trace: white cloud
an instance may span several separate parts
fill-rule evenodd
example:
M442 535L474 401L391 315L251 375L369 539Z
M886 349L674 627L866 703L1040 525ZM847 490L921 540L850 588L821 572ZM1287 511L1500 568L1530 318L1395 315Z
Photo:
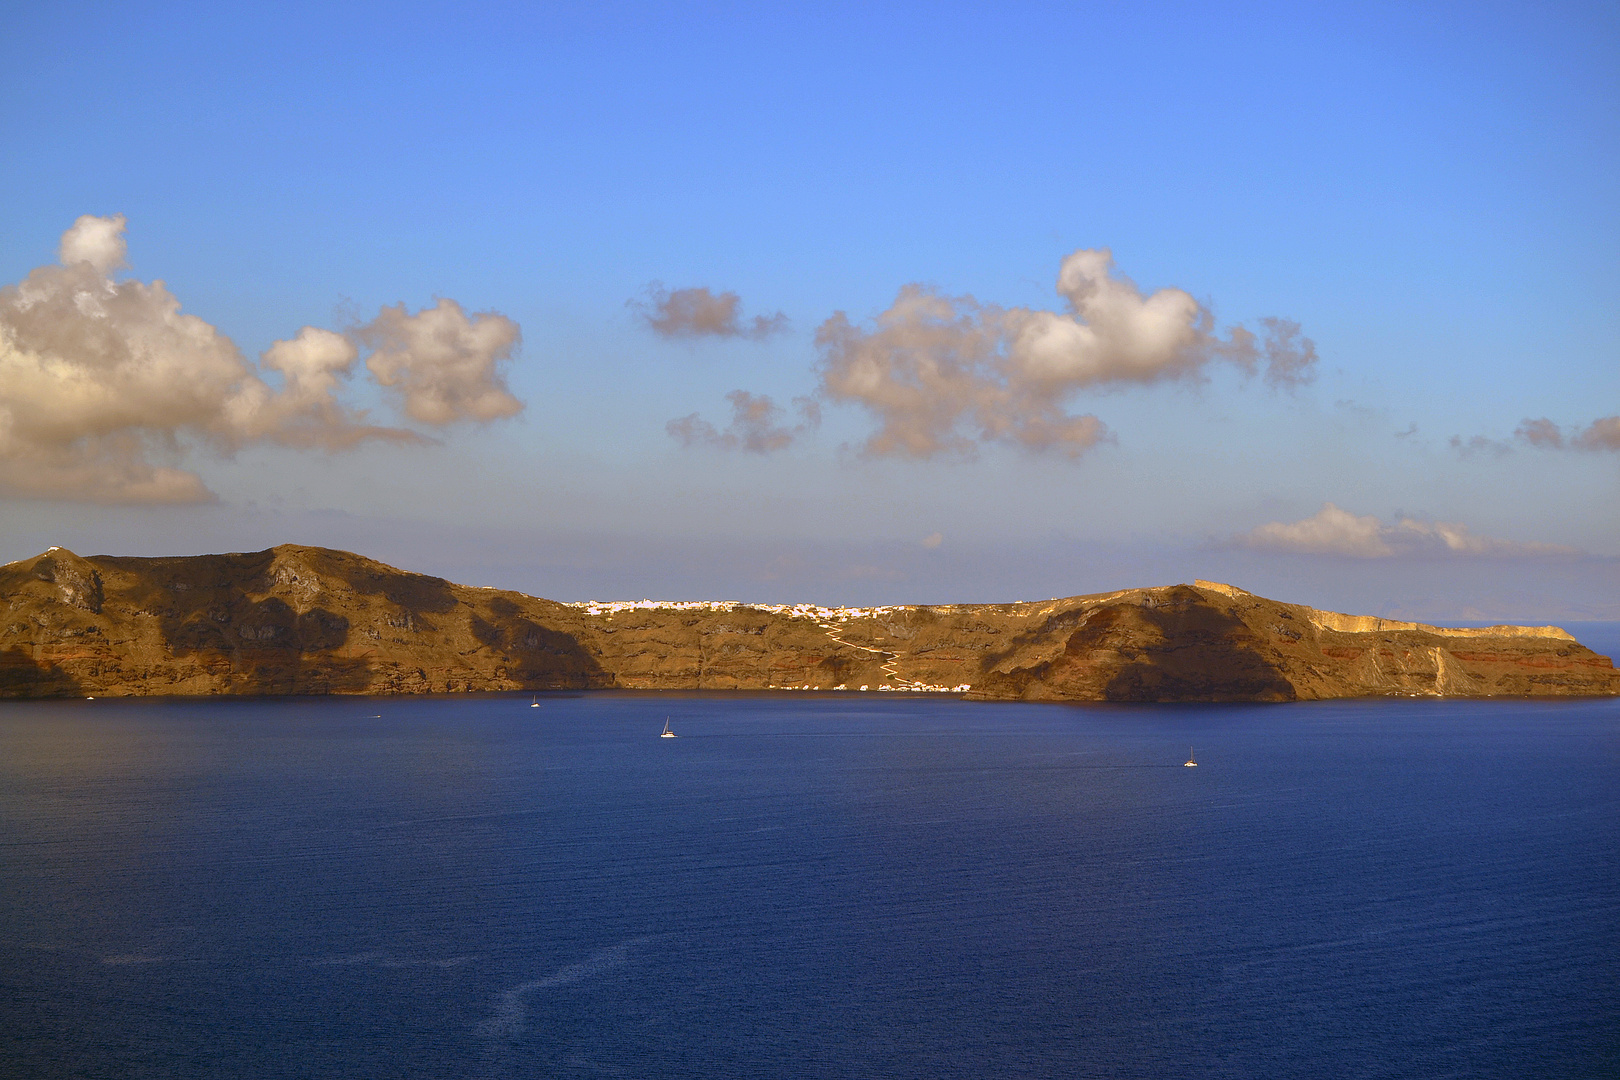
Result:
M61 239L61 265L38 267L19 283L0 288L0 492L39 498L111 502L187 502L211 498L197 474L179 467L189 447L202 446L224 454L256 441L335 450L369 439L423 441L411 431L371 424L337 397L360 355L356 343L346 336L309 326L264 352L261 367L247 360L231 339L200 318L182 313L180 302L161 281L116 280L110 275L125 263L124 217L80 217ZM388 332L379 335L397 357L388 369L404 390L410 414L426 423L509 414L520 406L508 396L492 402L490 367L516 342L516 325L498 315L476 316L469 324L453 301L440 301L441 322L413 335L398 349ZM417 328L403 311L385 308L374 326Z
M810 399L798 398L794 402L803 420L798 424L790 427L783 422L784 411L767 395L755 395L737 389L726 396L733 408L732 422L724 432L695 413L669 422L665 430L685 447L706 446L765 454L788 447L796 438L819 425L821 416L818 403Z
M841 311L825 321L817 331L821 396L866 407L879 425L862 447L867 455L927 458L943 454L969 454L981 443L1004 442L1037 451L1055 450L1076 457L1110 436L1097 416L1069 414L1068 402L1082 389L1200 378L1214 362L1228 362L1253 375L1259 371L1272 386L1293 386L1314 377L1315 346L1288 320L1264 319L1260 337L1238 325L1223 338L1213 331L1213 318L1189 293L1169 287L1145 296L1130 280L1114 273L1111 252L1103 249L1075 251L1062 262L1056 290L1069 302L1067 312L997 307L966 297L948 297L920 285L907 285L870 329L854 326Z
M648 327L665 338L733 337L761 340L787 329L788 317L780 311L769 317L758 315L744 322L740 313L740 297L734 292L713 293L707 286L667 290L655 281L647 290L649 303L636 300L629 301L629 306L637 308Z
M1573 428L1566 433L1562 426L1546 417L1524 419L1512 433L1517 441L1542 450L1620 451L1620 415L1597 418L1584 429ZM1486 452L1499 457L1511 453L1514 449L1512 441L1494 439L1478 434L1465 440L1454 434L1449 441L1450 446L1465 458Z
M1573 431L1566 437L1560 425L1545 417L1536 419L1526 418L1514 432L1518 438L1540 448L1562 449L1567 447L1586 451L1620 450L1620 415L1596 419L1586 429Z
M70 267L79 262L88 262L95 271L104 276L126 265L127 246L123 235L127 219L121 214L104 217L81 215L62 236L59 247L59 258L62 265Z
M1243 546L1266 550L1304 554L1343 556L1357 558L1389 558L1401 556L1561 556L1579 554L1575 549L1559 545L1515 542L1473 535L1463 524L1424 521L1406 516L1389 525L1372 515L1356 516L1328 502L1315 516L1289 523L1275 522L1261 525L1238 539Z
M262 367L281 373L283 385L280 391L272 391L261 379L250 382L225 405L228 424L242 441L267 439L284 445L342 450L368 439L418 443L427 441L409 430L366 424L364 412L348 409L335 396L352 373L360 352L353 341L341 334L307 325L293 339L278 341L261 355Z
M1327 502L1319 513L1310 518L1291 523L1272 522L1258 527L1248 534L1246 540L1248 546L1314 554L1335 554L1362 557L1381 557L1393 555L1394 551L1382 536L1385 526L1374 516L1357 517Z
M521 337L517 322L492 311L467 316L456 301L442 297L434 307L409 315L403 304L383 308L375 320L356 331L358 338L376 348L365 364L379 383L402 394L406 414L419 421L439 425L461 420L485 422L514 415L524 407L508 390L499 366L509 360Z

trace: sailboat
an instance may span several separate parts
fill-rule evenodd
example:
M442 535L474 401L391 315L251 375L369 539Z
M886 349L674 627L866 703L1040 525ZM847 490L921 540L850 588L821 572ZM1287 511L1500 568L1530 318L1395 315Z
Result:
M668 717L666 717L666 723L660 737L663 738L677 738L676 734L670 729L670 721Z
M537 694L533 697L533 703L531 704L531 708L536 708L540 707Z
M1190 746L1189 751L1189 760L1183 764L1186 767L1196 767L1197 763L1194 757L1192 748Z

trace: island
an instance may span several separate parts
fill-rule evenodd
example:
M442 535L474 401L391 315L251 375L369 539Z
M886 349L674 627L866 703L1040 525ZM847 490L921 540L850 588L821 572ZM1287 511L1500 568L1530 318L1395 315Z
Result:
M1330 612L1267 599L1232 586L1206 581L1021 603L840 608L712 602L565 603L403 571L353 553L284 544L261 552L181 557L82 557L61 548L0 567L0 698L202 695L405 694L596 689L952 693L983 700L1149 702L1271 702L1371 696L1486 697L1620 695L1620 671L1558 627L1450 628Z

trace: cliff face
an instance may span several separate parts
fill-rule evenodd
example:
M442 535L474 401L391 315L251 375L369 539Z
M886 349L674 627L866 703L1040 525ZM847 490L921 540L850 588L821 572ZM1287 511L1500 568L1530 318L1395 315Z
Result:
M181 558L83 558L61 549L0 568L0 697L153 694L411 693L562 688L955 690L986 699L1145 701L1269 701L1377 695L1475 696L1620 694L1620 671L1557 628L1502 627L1456 630L1342 615L1272 601L1208 581L1026 604L838 609L711 604L569 605L407 573L349 553L288 545L257 553Z
M1620 676L1608 658L1599 656L1556 627L1447 628L1344 615L1269 600L1225 585L1198 583L1064 601L1005 658L989 665L976 690L988 697L1132 701L1300 700L1363 696L1539 696L1620 694Z
M613 681L569 629L580 620L564 605L403 572L349 553L283 545L260 553L178 558L82 558L62 549L0 568L0 597L6 605L0 635L0 695L410 693L454 690L608 686Z

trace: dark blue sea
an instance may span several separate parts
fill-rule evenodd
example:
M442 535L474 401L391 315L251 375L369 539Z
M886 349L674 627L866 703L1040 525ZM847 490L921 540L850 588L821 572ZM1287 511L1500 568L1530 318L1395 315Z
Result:
M1620 1077L1620 701L1541 702L1366 701L1264 706L1123 707L984 704L908 695L596 695L438 698L52 702L0 705L0 1073L28 1078L367 1078Z

